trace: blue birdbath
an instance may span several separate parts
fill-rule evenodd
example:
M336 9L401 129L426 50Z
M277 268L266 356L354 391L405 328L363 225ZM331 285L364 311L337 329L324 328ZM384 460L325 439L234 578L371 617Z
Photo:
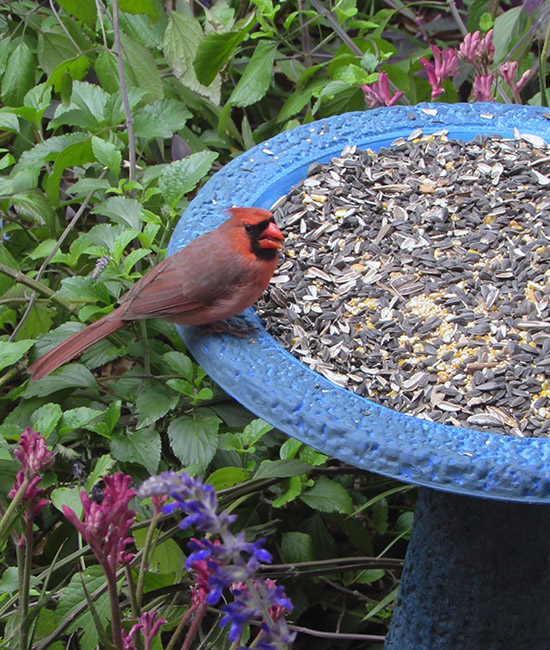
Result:
M429 422L378 405L331 383L290 355L267 334L252 307L243 314L248 324L256 328L247 338L202 333L198 328L179 327L184 341L200 365L226 391L254 413L291 436L331 456L366 470L421 486L414 525L396 607L385 646L386 650L548 650L550 646L550 618L547 598L550 591L550 440L504 436ZM398 106L335 116L285 132L243 153L213 176L186 210L172 236L168 253L173 253L200 234L214 228L226 218L224 209L233 205L269 207L303 177L312 162L327 162L347 145L376 150L420 128L425 135L446 129L450 138L472 139L480 133L514 137L514 133L535 134L550 142L550 116L541 108L492 104L427 104L412 107Z

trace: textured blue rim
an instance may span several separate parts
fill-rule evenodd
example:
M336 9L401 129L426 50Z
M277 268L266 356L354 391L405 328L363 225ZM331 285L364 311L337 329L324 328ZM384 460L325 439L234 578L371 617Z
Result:
M224 335L202 335L199 328L179 327L179 332L196 360L220 386L250 410L289 435L331 456L361 468L406 482L452 492L495 499L550 504L550 439L523 439L486 433L429 422L382 407L335 385L309 369L279 346L265 331L252 307L243 315L247 322L257 328L249 337L241 338ZM425 134L447 129L449 136L469 140L480 134L497 134L513 138L515 129L550 140L550 117L543 108L480 103L476 104L424 104L412 107L398 106L335 116L282 133L239 156L212 177L185 211L172 236L168 252L173 253L197 236L219 225L227 216L224 210L233 205L269 207L303 177L312 161L327 161L347 144L377 149L421 127Z

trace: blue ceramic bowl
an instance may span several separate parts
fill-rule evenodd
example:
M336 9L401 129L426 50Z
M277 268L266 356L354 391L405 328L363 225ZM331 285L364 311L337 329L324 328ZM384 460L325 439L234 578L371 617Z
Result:
M220 386L251 411L289 435L331 456L361 468L407 482L452 492L495 499L550 504L550 440L516 438L428 422L378 405L335 385L309 369L287 352L266 333L252 307L243 313L246 321L257 329L245 338L222 335L202 335L199 328L179 327L180 333L195 359ZM212 177L185 211L174 232L169 247L169 253L173 253L197 236L219 225L226 217L225 209L233 205L269 207L303 177L312 162L327 162L348 144L376 150L419 128L426 134L446 129L449 136L469 140L480 134L497 134L513 138L515 129L550 140L550 115L540 108L494 104L426 104L412 107L400 106L346 114L318 121L281 134L255 147L235 159Z

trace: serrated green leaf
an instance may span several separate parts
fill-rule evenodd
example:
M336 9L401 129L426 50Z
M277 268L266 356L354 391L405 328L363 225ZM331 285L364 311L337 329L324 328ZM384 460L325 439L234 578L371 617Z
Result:
M163 170L159 178L159 188L166 200L175 206L180 199L188 192L194 189L199 182L209 171L213 162L218 156L217 152L203 151L191 155L181 160L175 161L166 166Z
M38 34L37 51L38 61L41 68L49 75L53 74L57 67L67 61L72 61L83 54L75 40L68 35L58 23L44 23ZM69 18L65 26L70 22Z
M102 50L98 55L94 63L94 69L101 85L107 92L114 93L118 91L120 87L117 68L116 56L113 52Z
M217 491L228 488L246 481L250 479L250 473L242 468L234 467L224 467L214 471L213 473L208 476L205 482L209 484Z
M17 337L18 340L35 338L47 332L51 328L52 322L51 311L48 306L42 303L37 303L31 309L26 320L20 328Z
M91 372L86 368L79 364L69 364L56 371L52 374L28 385L21 395L26 398L47 396L57 391L67 389L73 390L80 389L88 389L97 395L97 383Z
M31 419L31 427L36 431L40 432L43 437L47 439L56 426L63 414L62 410L59 404L55 403L49 403L44 405L32 414Z
M122 49L124 53L125 69L127 81L133 85L144 90L150 95L150 99L153 100L163 95L162 80L160 71L150 50L132 40L125 34L122 31L120 35Z
M8 366L13 364L20 360L24 355L33 345L35 341L33 340L20 340L15 342L0 341L0 370L2 370Z
M28 256L31 260L43 259L49 255L55 247L58 241L54 239L47 239L39 243L36 247Z
M98 301L103 304L109 304L110 300L109 293L105 284L95 281L91 277L76 276L62 279L62 288L56 293L61 297L70 299L72 297L89 300L93 302Z
M0 130L18 133L20 128L18 116L13 112L7 109L0 108Z
M276 461L266 460L262 461L258 469L254 475L254 480L269 478L285 478L302 474L306 474L311 470L311 466L297 459L289 459L287 460L274 460Z
M240 436L242 442L250 447L260 440L264 435L273 429L273 426L261 419L257 418L249 423L244 429L243 433Z
M146 386L139 394L137 398L136 405L138 412L138 420L137 427L142 428L148 426L163 417L177 406L179 399L178 395L169 394L162 388L158 382Z
M193 363L189 356L180 352L174 351L163 354L163 359L169 367L172 370L190 382L193 380Z
M325 477L320 477L312 488L301 495L300 499L310 507L321 512L337 512L345 514L352 514L354 511L352 499L348 493L342 485Z
M304 446L300 449L299 456L300 460L304 462L313 467L324 465L328 459L328 456L319 452L308 446Z
M79 20L81 20L92 27L96 26L95 25L97 12L95 0L57 0L58 4L67 12Z
M284 534L281 543L281 554L285 562L289 563L304 562L309 562L314 560L313 543L309 534L297 531L292 531Z
M176 76L187 88L211 99L217 106L220 102L221 90L221 81L218 75L208 86L199 83L193 65L198 48L204 36L201 25L198 20L190 16L175 12L171 12L164 39L164 53L168 64Z
M93 213L100 214L109 218L115 223L131 228L137 231L141 231L141 220L140 216L141 210L141 203L135 199L123 196L115 196L107 199L94 208Z
M141 465L146 468L149 473L153 474L157 471L160 460L161 450L161 439L159 434L152 429L141 429L132 433L126 434L119 434L113 437L111 444L111 452L114 458L122 462L136 463Z
M191 416L182 416L172 421L168 429L168 435L171 447L175 455L185 466L196 465L207 466L215 455L218 444L218 430L221 420L211 410L204 408L197 408Z
M277 43L273 41L263 40L258 42L253 54L245 69L241 78L232 93L228 101L231 105L239 107L246 107L262 99L268 91L274 71L273 67L277 49Z
M78 428L85 428L87 424L96 418L102 416L103 412L99 410L87 407L78 407L73 409L65 411L58 428L58 432L61 437Z
M114 174L118 177L120 172L120 168L122 161L122 155L120 150L112 143L92 135L92 150L98 162L107 167Z
M8 59L6 69L2 77L2 82L0 86L2 101L5 106L20 106L27 92L34 86L37 67L36 58L31 50L24 40L20 40L12 52Z
M120 234L115 240L112 247L111 252L111 256L115 263L119 264L122 258L124 251L128 245L137 237L138 231L131 229L127 229Z

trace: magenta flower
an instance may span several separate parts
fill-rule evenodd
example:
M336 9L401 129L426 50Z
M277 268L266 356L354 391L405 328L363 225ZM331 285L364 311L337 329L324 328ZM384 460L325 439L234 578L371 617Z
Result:
M140 617L138 623L133 626L127 634L122 630L123 648L125 650L136 650L133 642L135 634L141 629L144 643L144 650L150 650L152 640L157 634L161 626L166 623L166 620L162 618L157 618L157 612L145 612Z
M361 87L365 95L365 101L370 109L382 106L393 106L399 99L403 95L403 91L397 91L392 97L390 94L388 77L387 73L382 71L379 74L378 80L374 83L370 85L363 84Z
M473 87L473 93L476 100L482 102L495 101L492 97L492 86L494 78L494 74L490 74L486 75L478 75L474 78Z
M46 448L46 441L41 434L27 427L20 437L18 449L14 453L21 463L21 469L17 472L16 480L8 494L8 498L13 499L25 484L24 492L21 498L22 502L31 506L25 511L25 517L35 517L43 507L50 502L46 499L39 499L45 490L37 486L41 480L41 473L53 464L55 455Z
M443 81L448 78L455 75L459 72L459 61L458 57L452 48L443 51L438 47L432 44L433 63L422 57L419 60L427 74L429 83L432 89L431 98L433 99L445 92L442 86Z
M518 65L517 61L511 61L504 63L500 66L499 71L502 77L512 92L515 103L523 103L519 94L521 89L525 84L528 81L531 71L530 69L526 70L518 81L516 83L516 77Z
M125 552L125 547L134 540L128 536L128 532L134 520L135 512L128 509L128 504L136 494L130 487L132 478L118 471L112 476L104 476L105 486L101 503L93 502L84 491L80 492L84 513L84 521L81 521L73 510L67 506L63 505L63 511L66 517L75 527L90 546L100 564L108 577L114 578L118 566L130 562L134 555Z

